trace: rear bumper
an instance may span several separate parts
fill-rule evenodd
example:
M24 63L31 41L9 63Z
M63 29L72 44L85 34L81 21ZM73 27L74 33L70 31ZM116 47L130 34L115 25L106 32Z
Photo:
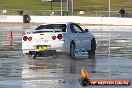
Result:
M52 51L61 52L66 52L66 48L65 50L66 45L65 45L64 41L55 41L55 43L51 42L53 43L39 43L41 44L37 43L37 44L30 42L31 43L27 42L22 42L22 47L23 53L29 53L31 51L39 52L50 51L48 52ZM45 50L37 50L36 47L37 46L39 45L43 46L47 46L47 49ZM49 46L51 47L48 47Z

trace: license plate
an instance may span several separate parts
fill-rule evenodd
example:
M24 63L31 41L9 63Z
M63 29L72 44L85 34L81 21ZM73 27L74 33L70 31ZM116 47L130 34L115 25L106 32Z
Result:
M36 46L36 49L40 51L47 50L47 47L45 46Z

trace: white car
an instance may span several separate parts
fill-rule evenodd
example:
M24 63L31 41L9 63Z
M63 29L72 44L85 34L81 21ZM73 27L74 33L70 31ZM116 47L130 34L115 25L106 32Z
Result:
M32 57L36 57L37 55L41 53L46 54L46 52L52 53L57 52L62 53L60 52L65 52L69 54L72 58L75 58L75 54L76 52L80 52L87 51L89 56L94 55L95 55L96 45L95 37L88 31L88 29L83 30L78 24L70 22L65 22L67 23L56 23L42 24L38 26L35 30L31 32L27 32L22 38L22 47L23 53L25 53L31 55Z

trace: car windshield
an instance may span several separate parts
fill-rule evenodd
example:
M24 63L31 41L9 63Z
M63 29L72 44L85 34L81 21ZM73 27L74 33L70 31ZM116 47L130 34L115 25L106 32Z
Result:
M38 26L35 30L39 31L48 32L54 32L52 31L59 32L66 32L66 24L49 24L47 25L42 25Z

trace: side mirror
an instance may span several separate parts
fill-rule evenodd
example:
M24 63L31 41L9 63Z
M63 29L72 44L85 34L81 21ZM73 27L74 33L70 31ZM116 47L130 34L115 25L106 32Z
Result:
M89 29L85 29L85 32L89 32Z

